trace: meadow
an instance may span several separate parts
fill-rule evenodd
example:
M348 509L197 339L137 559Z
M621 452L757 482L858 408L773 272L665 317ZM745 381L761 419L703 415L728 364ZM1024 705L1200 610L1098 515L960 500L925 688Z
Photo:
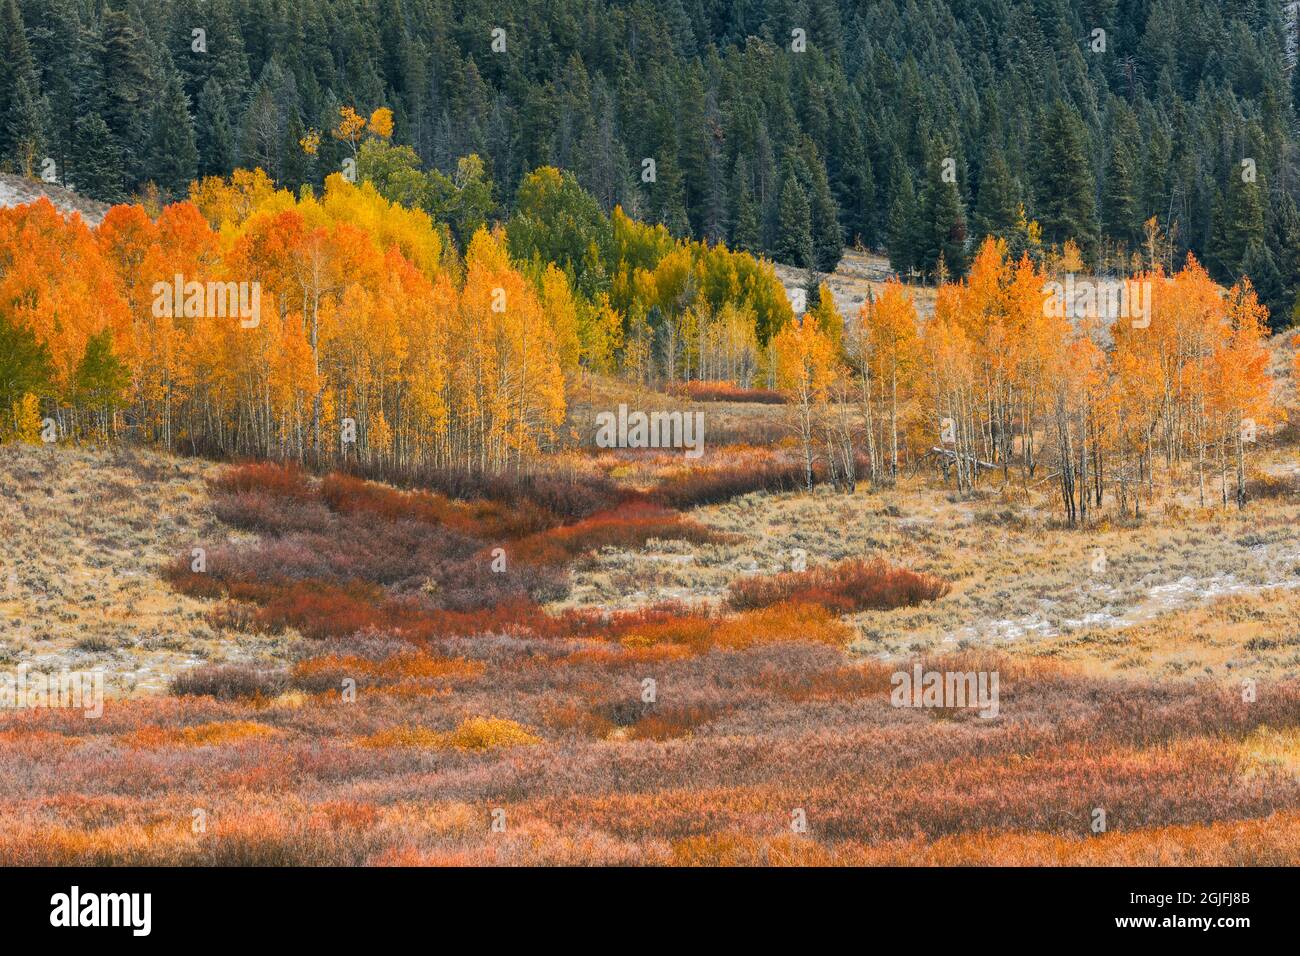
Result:
M110 700L99 720L57 708L0 711L0 864L375 864L896 865L1293 864L1300 861L1300 685L1295 632L1294 498L1260 499L1248 514L1184 511L1175 498L1141 527L1060 528L1034 500L944 497L923 474L890 489L846 495L787 491L788 456L773 447L715 446L699 464L665 452L576 452L547 471L483 482L471 498L454 473L391 477L393 484L269 463L219 464L124 449L4 447L5 567L18 578L1 603L9 661L109 671ZM966 707L896 707L892 676L919 663L925 671L998 673L1001 705L992 719ZM1083 623L1093 598L1080 573L1100 545L1110 558L1101 580L1112 619ZM1172 591L1144 617L1151 589L1187 576L1240 583L1219 596ZM1050 625L1009 637L1004 623L1033 596ZM1285 471L1291 449L1262 453L1261 468Z

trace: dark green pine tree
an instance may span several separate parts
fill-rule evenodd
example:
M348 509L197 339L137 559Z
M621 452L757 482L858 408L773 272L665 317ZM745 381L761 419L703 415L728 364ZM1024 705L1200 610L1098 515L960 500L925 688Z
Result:
M15 86L13 98L4 121L5 135L9 144L8 155L15 167L26 175L31 175L38 170L44 144L44 101L37 97L35 89L26 77L20 77Z
M155 102L150 122L151 136L147 160L147 178L154 182L165 195L173 198L182 196L197 173L198 157L195 134L187 97L183 89L180 76L165 56L159 67L161 76L160 93Z
M1042 226L1044 241L1059 244L1072 239L1078 244L1085 258L1090 261L1095 254L1099 233L1096 215L1094 178L1086 150L1086 131L1077 111L1058 98L1046 111L1039 130L1038 147L1039 160L1036 217Z
M71 174L72 183L77 191L103 201L116 202L125 198L124 187L123 166L117 145L104 119L95 111L78 118L74 137L76 161Z
M40 21L29 28L32 55L40 69L40 91L46 107L46 119L44 153L55 161L55 172L59 181L63 183L73 147L73 135L78 112L76 93L76 75L80 63L79 46L80 23L78 19L77 0L45 0ZM1 53L0 59L8 59Z
M107 8L102 15L99 50L103 83L100 113L111 134L120 166L125 188L131 191L144 181L149 139L147 126L150 102L156 96L145 56L147 48L146 40L125 12Z
M806 268L814 264L814 250L810 203L803 187L787 163L786 174L780 190L776 239L773 255L779 261L786 264Z
M198 99L195 121L196 143L198 154L198 170L201 175L226 175L235 165L235 138L224 90L216 79L212 78L205 83Z
M1300 116L1300 64L1292 67L1290 82L1293 110Z
M810 140L806 144L805 165L809 172L809 181L805 190L809 198L813 249L813 263L818 270L828 273L834 270L843 255L843 234L837 206L828 181L825 168L818 157L815 147Z
M1123 242L1132 250L1142 238L1142 221L1137 190L1139 129L1134 114L1122 101L1116 100L1115 112L1110 131L1110 150L1105 172L1102 196L1102 214L1104 230L1110 237Z
M672 111L666 107L655 110L652 120L651 133L654 149L645 156L654 159L655 180L648 182L641 176L642 191L647 198L647 206L652 220L664 224L675 237L691 237L691 224L687 214L685 181L680 159L676 121Z
M973 238L978 241L987 236L1007 238L1016 222L1019 191L1001 149L995 144L989 151L984 162L979 189L972 215Z
M1285 327L1289 322L1289 310L1295 295L1286 288L1274 257L1264 242L1252 240L1248 245L1243 261L1242 271L1251 281L1261 303L1269 309L1269 326L1275 330Z
M43 143L43 104L40 97L39 76L28 42L24 21L16 0L0 0L0 162L6 162L19 170L35 162Z
M1241 170L1233 168L1229 176L1227 188L1216 193L1212 211L1210 244L1206 251L1208 269L1221 281L1229 283L1236 281L1243 272L1247 250L1252 243L1264 243L1265 227L1262 193L1264 188L1260 181L1245 181Z
M887 230L888 252L891 268L901 276L917 266L917 238L919 215L918 205L910 171L902 168L893 190L894 196L888 219Z
M1275 331L1295 324L1297 295L1300 291L1300 215L1294 201L1288 193L1280 191L1270 206L1266 227L1266 239L1263 247L1271 253L1279 273L1279 282L1282 290L1276 301L1267 303L1270 309L1270 324Z
M827 174L834 188L836 201L849 242L861 242L870 247L878 243L877 222L875 214L876 188L871 160L866 149L858 121L849 114L835 119L836 128L842 129L842 136L832 139L832 151L827 158Z
M677 153L677 161L681 168L684 191L684 202L694 235L705 236L707 215L706 207L710 177L709 162L710 144L707 132L711 125L706 120L706 99L701 71L696 67L688 72L677 85L678 92L675 101Z
M1141 152L1140 195L1141 218L1145 221L1155 215L1164 224L1170 214L1172 185L1173 141L1170 129L1153 109L1143 110L1141 122L1143 148Z
M208 56L212 58L212 77L217 79L225 93L234 123L251 85L251 74L240 25L232 9L232 0L212 0L207 18L210 24L207 30ZM310 45L317 37L307 36L306 43ZM331 60L329 64L331 69L335 66Z
M964 276L967 266L966 240L967 236L965 217L956 181L955 158L946 154L945 148L937 148L927 164L926 178L920 204L921 233L922 241L918 250L917 265L921 270L932 276L937 274L941 258L948 275L954 277Z
M734 249L757 253L761 251L761 228L757 206L754 200L750 183L750 173L748 160L741 156L736 166L733 208L734 212L734 221L732 225L731 244Z

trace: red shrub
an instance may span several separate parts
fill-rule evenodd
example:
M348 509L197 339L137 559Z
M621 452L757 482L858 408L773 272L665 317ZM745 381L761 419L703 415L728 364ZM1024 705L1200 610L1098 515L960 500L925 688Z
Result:
M374 586L359 584L344 586L312 581L297 581L284 586L260 584L237 584L230 587L231 596L237 599L249 600L262 605L252 618L256 629L274 633L293 627L308 638L346 637L365 630L391 626L383 601L382 591Z
M701 505L719 503L753 492L786 492L798 490L805 486L804 466L796 461L770 460L727 465L722 467L699 467L673 475L659 484L651 493L653 499L668 507L685 509ZM818 476L814 474L814 482L818 482Z
M306 499L312 497L313 491L308 477L293 463L282 464L273 462L246 462L227 469L210 483L215 490L227 494L237 494L243 492L261 492L275 496Z
M891 566L882 557L869 560L854 559L809 571L739 579L730 585L728 600L729 606L741 610L763 608L784 601L819 604L839 614L865 610L884 610L905 606L912 606L944 596L950 589L948 583L934 576Z
M422 490L401 491L341 473L331 473L322 480L320 492L322 498L334 511L344 513L370 513L391 521L412 520L446 526L465 534L485 538L512 538L544 530L559 523L559 519L539 506L526 500L511 505L487 501L458 502L436 493Z
M516 472L493 474L463 469L422 467L384 467L352 468L353 474L404 488L417 488L434 492L460 502L496 502L509 511L527 503L546 513L567 520L586 517L598 511L610 508L634 496L610 479L589 474L551 469L532 472Z
M559 527L522 539L512 548L517 560L533 564L546 565L564 563L581 554L609 546L624 548L642 547L649 539L683 540L695 543L714 543L729 540L728 536L658 506L644 503L631 503L572 524Z
M675 387L673 391L700 402L733 402L771 404L784 404L786 399L780 392L764 389L742 387L731 381L692 381Z

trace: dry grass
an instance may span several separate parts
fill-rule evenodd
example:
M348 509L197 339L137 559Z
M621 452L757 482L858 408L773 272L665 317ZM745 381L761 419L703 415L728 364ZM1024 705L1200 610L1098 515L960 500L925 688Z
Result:
M163 565L226 532L206 512L208 496L204 478L217 470L206 463L127 449L44 448L5 443L0 450L0 663L8 670L23 662L43 671L103 669L110 695L163 692L174 673L204 663L238 662L262 664L285 652L285 641L246 633L220 633L207 622L205 604L174 592L159 579Z

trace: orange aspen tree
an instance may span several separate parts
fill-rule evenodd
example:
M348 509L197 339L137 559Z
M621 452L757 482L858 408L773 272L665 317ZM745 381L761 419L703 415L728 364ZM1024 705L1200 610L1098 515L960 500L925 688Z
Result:
M875 398L879 412L874 419L880 423L882 456L887 464L882 468L891 483L897 480L899 460L899 410L919 372L920 350L917 314L910 295L898 279L890 279L875 302L869 302L860 318L863 328L858 334L866 337L859 347L869 356L869 380L875 383ZM863 376L863 383L868 382L868 376Z
M777 386L788 396L804 460L805 488L811 492L814 483L815 439L820 427L829 395L835 380L835 359L830 341L815 322L806 318L787 323L773 339L773 345Z
M1225 444L1234 449L1236 469L1236 500L1239 510L1246 506L1246 448L1255 442L1257 432L1274 423L1277 413L1272 398L1272 380L1269 372L1270 354L1265 341L1267 336L1267 309L1259 301L1247 278L1228 291L1221 339L1211 358L1208 379L1209 403L1227 433ZM1226 478L1223 484L1226 499Z

